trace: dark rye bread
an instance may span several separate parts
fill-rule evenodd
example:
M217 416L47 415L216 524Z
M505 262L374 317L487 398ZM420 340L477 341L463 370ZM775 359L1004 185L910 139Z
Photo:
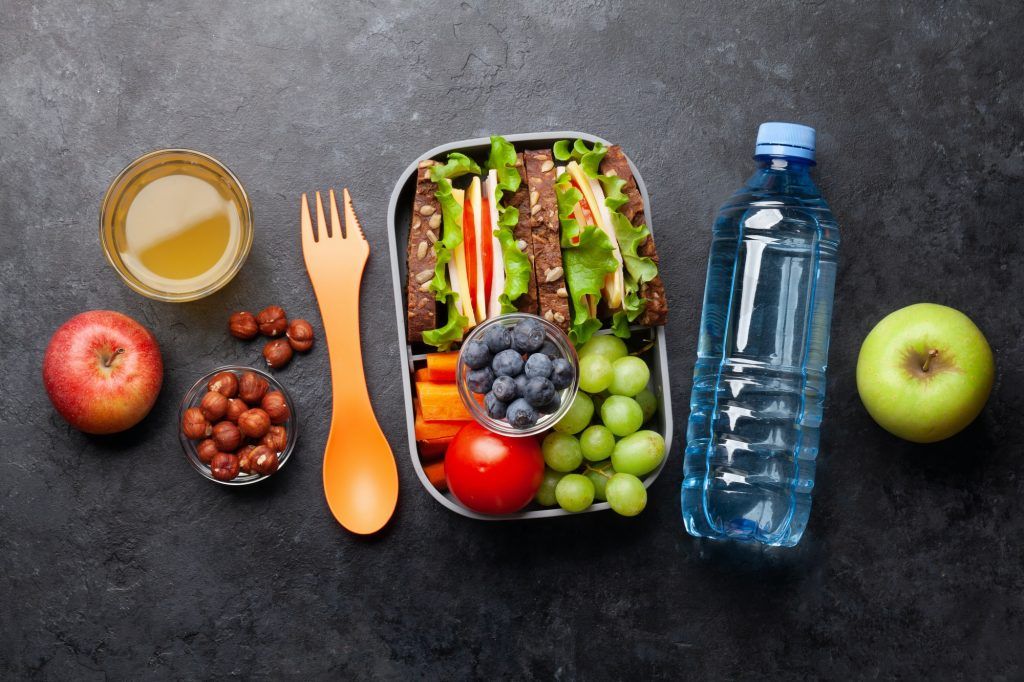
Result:
M564 276L560 240L560 229L554 185L556 180L553 157L549 150L524 151L524 161L528 182L530 210L533 224L532 235L534 254L534 265L538 295L538 314L568 332L570 321L569 300Z
M419 163L407 252L407 338L410 343L422 342L422 332L437 328L437 303L434 292L429 289L437 259L434 245L441 233L441 206L436 197L437 185L429 179L430 168L437 162L426 160Z
M645 223L644 204L628 162L620 146L612 145L601 162L600 169L601 173L607 175L616 175L626 181L623 191L629 201L619 209L635 227ZM668 306L662 279L659 274L652 280L641 285L640 296L646 300L646 306L637 321L641 325L656 326L666 325ZM659 260L653 238L649 236L638 248L638 255L650 258L658 265Z
M516 153L516 167L521 177L521 182L517 191L511 196L506 205L514 207L519 211L519 220L513 231L517 243L529 259L532 267L535 261L535 255L532 236L533 224L530 212L529 190L526 170L522 153ZM527 291L514 302L519 312L538 314L538 295L536 274L531 267Z

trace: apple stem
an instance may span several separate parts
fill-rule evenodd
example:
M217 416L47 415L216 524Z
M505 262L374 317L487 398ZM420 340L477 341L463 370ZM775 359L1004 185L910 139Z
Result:
M112 355L109 356L104 362L104 367L109 368L116 357L121 354L125 352L125 348L117 348Z
M932 359L938 356L939 352L937 349L930 349L921 367L923 372L928 372L930 363Z

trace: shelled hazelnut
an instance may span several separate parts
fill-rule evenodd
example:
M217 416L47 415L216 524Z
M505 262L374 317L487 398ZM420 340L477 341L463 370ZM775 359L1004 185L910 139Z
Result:
M259 445L254 449L250 455L253 460L253 466L256 472L262 475L268 475L276 472L279 466L279 459L276 452L264 445Z
M226 421L221 421L214 425L212 433L212 439L220 452L233 452L238 448L242 441L242 435L238 427L233 423Z
M219 420L226 414L228 406L228 399L223 394L213 391L209 391L203 397L200 403L200 409L207 420L211 422L215 422Z
M293 350L287 339L276 339L268 341L263 350L263 355L269 367L274 369L278 369L288 364L293 356Z
M287 331L287 338L290 345L293 350L299 352L303 352L307 351L312 347L314 338L313 328L307 320L299 319L295 319L290 322Z
M219 480L226 481L234 479L238 475L239 469L239 458L233 454L222 452L218 452L212 459L210 466L212 476Z
M237 395L238 389L238 378L232 371L223 371L212 377L208 383L207 387L209 391L219 393L227 398L233 398Z
M287 432L285 427L281 426L271 426L261 442L270 449L275 452L283 452L287 444Z
M283 394L279 391L272 391L265 394L261 402L261 407L269 417L272 424L279 425L284 423L291 417L291 411L287 403Z
M270 419L266 412L259 408L252 408L241 414L238 420L238 428L245 437L255 439L261 439L266 435L270 427Z
M201 441L196 447L197 455L201 462L208 465L210 464L213 458L219 451L215 443L210 437Z
M239 466L241 471L247 473L255 473L255 470L253 466L253 459L251 454L257 446L252 444L247 444L238 450Z
M228 420L237 423L239 416L244 412L249 409L248 405L242 400L238 398L233 398L228 401L227 411L224 416Z
M231 315L229 319L229 331L231 335L242 340L250 340L259 334L259 325L255 316L249 312L241 311Z
M186 410L183 416L182 429L186 437L195 440L207 437L211 434L211 426L203 414L202 410L198 407L191 407Z
M284 311L280 306L272 305L265 308L258 314L256 319L259 325L259 332L265 336L276 337L284 333L288 326L288 322Z
M267 380L253 372L247 372L241 376L239 383L239 398L249 405L258 405L269 387Z

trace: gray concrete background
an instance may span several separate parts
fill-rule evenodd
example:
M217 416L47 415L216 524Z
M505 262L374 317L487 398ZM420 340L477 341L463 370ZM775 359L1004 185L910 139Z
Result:
M1022 305L1022 5L1011 2L527 2L39 2L0 0L0 272L4 329L0 399L0 672L6 679L251 678L781 678L808 677L1013 679L1024 675L1024 582ZM672 310L669 332L676 424L684 424L712 214L748 173L756 125L766 119L796 120L819 128L819 178L843 229L824 441L810 528L797 550L761 553L703 545L686 536L680 521L681 437L643 515L631 521L606 514L515 524L480 524L445 511L421 489L407 461L384 218L391 185L411 158L440 142L487 134L574 127L619 141L641 168L650 190ZM399 463L402 492L395 520L378 538L354 539L334 524L322 499L319 466L330 403L323 346L279 374L299 396L303 430L300 450L279 477L251 490L224 490L197 477L180 454L174 423L179 398L198 375L221 362L257 363L259 348L228 339L223 326L230 310L281 303L291 315L319 321L297 241L297 197L303 190L348 185L374 249L365 277L362 313L368 382ZM99 199L114 174L141 152L183 145L215 154L239 175L253 199L258 227L251 260L230 287L198 303L175 305L147 301L126 288L104 261L96 233ZM949 443L927 448L901 443L874 426L855 396L854 367L860 340L884 313L919 300L941 302L966 311L988 333L1000 373L988 408L975 425ZM150 326L162 345L167 371L161 400L141 426L116 438L88 438L72 430L52 411L38 378L42 352L52 331L69 316L94 307L123 311Z

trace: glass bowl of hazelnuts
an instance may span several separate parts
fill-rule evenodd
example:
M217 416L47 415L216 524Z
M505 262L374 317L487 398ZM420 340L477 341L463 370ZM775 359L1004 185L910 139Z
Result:
M280 470L289 460L297 440L297 420L294 402L285 388L270 374L254 368L239 366L224 366L214 370L199 379L186 394L179 407L179 438L187 459L199 473L211 481L231 486L246 485L261 481Z

